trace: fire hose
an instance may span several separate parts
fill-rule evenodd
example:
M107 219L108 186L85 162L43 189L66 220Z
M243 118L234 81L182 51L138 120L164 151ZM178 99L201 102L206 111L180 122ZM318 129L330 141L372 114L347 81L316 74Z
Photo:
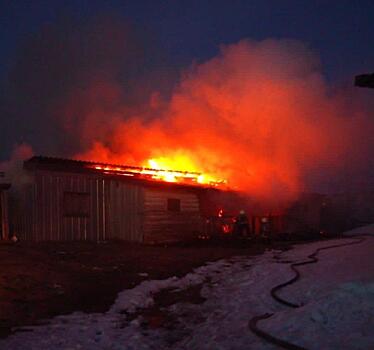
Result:
M319 262L317 256L321 251L351 245L360 244L365 240L364 236L373 236L369 234L361 234L354 237L346 237L355 240L346 243L327 246L318 248L311 254L307 256L308 260L300 262L291 263L289 268L294 272L294 276L287 281L276 286L271 289L270 293L273 299L280 303L289 307L296 308L303 306L303 304L298 304L280 297L277 293L283 288L292 284L301 278L301 274L296 267ZM274 313L267 313L255 316L250 319L248 325L250 330L259 337L272 344L285 349L292 350L306 350L306 348L296 345L282 339L276 337L258 328L257 323L262 320L268 319L274 315Z

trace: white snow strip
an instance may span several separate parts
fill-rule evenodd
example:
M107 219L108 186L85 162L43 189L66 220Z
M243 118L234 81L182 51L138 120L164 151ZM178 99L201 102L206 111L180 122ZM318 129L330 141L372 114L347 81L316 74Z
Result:
M268 312L275 313L270 319L259 322L259 327L278 337L310 349L374 349L374 262L372 256L374 249L374 237L366 237L364 243L321 251L318 263L299 267L303 277L297 282L281 291L280 295L293 302L303 303L304 307L292 309L275 302L269 294L271 288L294 276L288 264L277 261L302 261L317 248L355 240L351 238L323 241L300 245L286 252L270 251L256 258L239 257L207 264L180 278L173 277L158 281L145 281L134 288L121 292L109 311L103 314L91 314L77 313L52 319L48 326L32 327L32 332L18 333L0 342L0 349L24 350L26 343L29 350L64 349L243 349L277 349L256 336L248 329L248 320L254 316ZM203 283L201 294L207 300L201 304L180 303L169 306L167 310L176 319L171 328L145 329L140 316L131 322L127 322L124 312L130 313L154 304L153 295L164 288L182 289ZM371 227L363 229L366 234ZM273 259L276 254L280 259Z
M374 235L374 224L369 225L365 226L364 226L350 230L345 232L344 235L354 235L365 234L369 234Z

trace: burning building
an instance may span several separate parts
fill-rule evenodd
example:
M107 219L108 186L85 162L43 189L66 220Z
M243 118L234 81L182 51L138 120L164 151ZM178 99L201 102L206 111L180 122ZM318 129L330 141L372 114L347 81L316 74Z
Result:
M191 171L162 170L158 168L127 166L85 161L45 157L33 157L23 163L22 182L0 184L0 239L5 239L13 235L22 240L43 241L71 241L75 240L102 241L114 239L145 243L158 243L191 240L199 236L208 237L222 234L228 237L234 234L235 218L240 208L248 213L250 234L254 236L272 236L286 234L293 236L301 232L305 234L340 230L353 225L342 221L338 218L351 218L356 209L355 220L370 222L373 213L366 210L362 216L362 202L373 203L366 197L358 202L348 201L355 206L347 211L342 203L324 195L310 194L301 196L298 201L294 201L281 211L270 211L260 202L237 191L230 191L222 181L215 181L210 177Z
M128 241L149 243L179 241L193 238L202 230L203 218L201 200L205 193L217 187L219 183L210 182L206 184L202 183L201 174L192 172L171 171L140 167L124 166L73 160L43 157L34 157L24 162L24 171L28 176L28 181L12 194L10 202L10 230L22 240L50 241L80 240L101 241L111 239L119 239Z

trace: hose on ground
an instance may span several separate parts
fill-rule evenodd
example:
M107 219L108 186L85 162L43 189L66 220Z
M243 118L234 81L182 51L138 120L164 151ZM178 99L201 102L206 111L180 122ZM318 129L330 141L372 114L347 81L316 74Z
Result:
M259 337L267 341L268 342L283 348L291 350L307 350L306 348L296 345L276 337L275 337L268 333L262 330L257 327L257 323L261 320L267 319L273 316L273 314L271 313L267 313L253 317L249 322L248 325L252 332L258 336Z
M336 248L352 245L359 244L365 240L364 236L373 236L369 234L361 234L354 237L348 236L343 238L349 238L355 240L341 244L336 244L318 248L311 254L307 256L308 260L300 262L291 263L290 267L295 274L291 279L272 288L270 292L273 299L280 303L289 307L296 308L303 306L303 304L299 304L285 299L281 297L277 294L281 289L294 283L302 276L296 267L319 262L317 256L321 251ZM276 337L258 328L257 323L262 320L267 319L273 316L272 312L255 316L249 320L248 325L250 330L259 337L272 344L288 350L306 350L306 348L299 346Z

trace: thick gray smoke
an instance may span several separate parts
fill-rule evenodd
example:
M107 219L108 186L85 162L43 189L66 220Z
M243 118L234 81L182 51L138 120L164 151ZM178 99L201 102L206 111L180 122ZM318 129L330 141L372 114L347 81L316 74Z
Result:
M368 92L348 87L332 88L324 79L317 54L303 43L291 40L242 41L222 47L217 56L201 64L196 64L183 71L177 84L173 69L168 69L154 46L130 26L118 19L98 18L79 25L68 22L50 26L34 36L20 49L18 58L13 66L1 103L1 119L5 125L6 135L0 147L10 150L10 144L22 141L31 144L37 153L69 157L73 156L116 163L144 164L148 158L157 159L176 168L187 166L189 170L196 170L228 179L232 186L253 195L289 199L306 190L337 191L348 189L366 188L373 183L373 108Z

